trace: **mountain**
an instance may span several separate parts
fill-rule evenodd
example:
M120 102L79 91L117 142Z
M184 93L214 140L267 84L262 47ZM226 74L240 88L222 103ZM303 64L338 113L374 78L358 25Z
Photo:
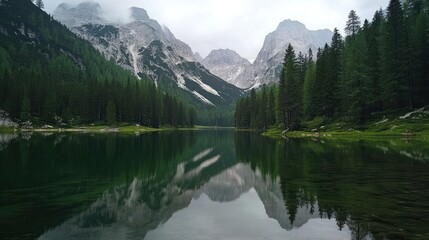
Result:
M271 83L277 81L280 76L281 67L287 46L290 43L294 48L297 55L299 52L306 53L311 48L315 54L318 47L323 47L326 43L330 43L332 38L333 32L327 29L314 31L312 30L308 30L305 25L297 21L285 20L279 24L276 30L266 36L263 46L254 63L255 73L255 78L250 85L255 87L264 84Z
M189 122L195 119L189 106L173 97L158 90L153 82L146 78L140 80L132 73L119 66L115 62L109 61L87 41L77 36L63 25L38 8L28 0L1 0L0 5L0 109L4 110L10 115L1 114L0 119L20 120L25 123L48 124L63 126L107 122L113 126L117 122L136 123L142 125L156 127L160 125L193 125ZM88 12L77 12L83 16L97 11L98 7L93 4L89 4ZM82 17L79 21L83 22L100 18L88 17ZM107 28L104 33L108 35L116 33L113 28Z
M87 40L108 59L112 59L121 66L132 71L139 77L148 76L154 80L164 90L177 94L178 89L194 102L202 102L208 105L229 105L242 94L241 90L209 72L197 60L191 48L186 44L176 38L167 27L161 25L155 20L151 19L144 9L133 7L129 9L130 22L123 22L106 18L100 4L84 2L76 6L72 6L65 4L60 4L53 13L54 18L66 25L69 29L81 37Z
M253 88L265 84L269 84L278 81L286 48L289 43L294 47L296 54L300 52L307 53L310 48L312 49L315 57L318 48L323 47L326 43L330 43L333 33L328 29L313 31L307 29L304 24L297 21L285 20L279 24L276 30L266 36L263 46L253 64L251 64L236 53L230 50L216 50L211 52L207 58L202 61L203 65L213 73L231 83L243 89Z
M195 52L194 55L195 59L200 63L204 60L203 59L199 53L197 52Z
M238 87L243 89L248 87L247 83L249 79L253 78L253 67L251 63L246 59L241 57L239 54L232 50L226 49L227 50L220 49L211 51L209 55L202 61L203 66L210 70L213 74Z

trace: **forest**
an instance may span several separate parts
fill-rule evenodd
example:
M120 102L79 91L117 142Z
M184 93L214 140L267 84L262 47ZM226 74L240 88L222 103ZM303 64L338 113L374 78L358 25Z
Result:
M27 122L37 125L49 124L65 126L85 124L108 124L112 126L124 123L156 127L166 125L178 127L193 126L196 120L196 111L191 107L176 97L166 93L156 87L153 81L147 78L139 80L130 72L119 67L112 61L108 61L86 41L77 37L66 28L29 1L8 1L3 3L11 6L3 7L0 15L1 27L4 34L0 35L0 83L0 108L9 113L11 118L23 123Z
M265 86L257 91L253 89L249 95L237 102L234 123L237 128L265 129L278 126L284 129L297 130L302 128L312 121L323 122L339 120L362 127L376 113L394 113L402 110L423 107L429 104L429 0L408 0L402 5L399 0L391 0L386 10L377 10L371 22L367 20L362 21L353 9L348 16L345 29L345 37L341 36L339 30L335 29L330 45L326 44L323 48L319 48L315 56L311 49L306 53L296 53L290 44L286 51L279 83L272 86Z

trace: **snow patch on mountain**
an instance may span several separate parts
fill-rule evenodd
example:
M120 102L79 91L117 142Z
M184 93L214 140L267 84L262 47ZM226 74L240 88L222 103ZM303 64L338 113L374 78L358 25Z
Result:
M158 84L170 85L167 80L174 81L179 89L187 91L189 96L193 96L197 99L212 105L233 103L234 99L243 93L233 85L228 85L223 81L206 70L201 64L196 64L197 60L191 48L183 42L175 38L167 26L161 26L157 21L150 18L146 10L135 7L129 8L130 22L112 21L105 17L102 7L97 3L82 3L75 6L60 4L53 14L54 18L60 21L81 37L87 40L107 58L113 60L126 69L130 70L140 77L149 76ZM208 101L202 100L200 95L204 97Z

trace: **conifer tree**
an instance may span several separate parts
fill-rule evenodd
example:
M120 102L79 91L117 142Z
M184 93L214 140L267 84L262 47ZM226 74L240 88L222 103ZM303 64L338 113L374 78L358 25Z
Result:
M372 21L369 25L369 28L365 30L364 34L365 34L368 58L367 57L368 65L368 75L372 82L372 86L369 94L372 98L372 107L374 111L382 111L381 85L381 52L380 48L381 40L381 36L380 34L382 25L384 24L384 19L383 12L384 11L380 10L375 13Z
M106 113L107 119L107 124L112 127L116 126L117 122L117 113L116 106L113 100L111 99L110 99L107 106Z
M30 102L29 98L28 97L27 93L25 93L22 103L21 107L20 116L21 121L24 122L30 120L31 109Z
M395 108L407 106L407 99L409 88L407 81L407 72L406 65L407 67L406 50L407 46L406 35L406 29L404 16L404 12L399 1L400 0L391 0L387 10L387 19L383 29L382 50L381 57L382 55L382 63L381 67L382 71L382 90L383 106L386 108Z
M278 105L277 103L278 108L277 115L278 113L277 121L278 119L278 124L282 125L282 127L286 127L287 116L286 101L285 82L285 72L284 67L281 72L280 81L279 80L278 100ZM285 58L283 65L285 65L286 59L286 55Z
M256 124L258 129L265 129L267 126L267 121L266 123L267 117L267 102L268 98L267 87L266 85L263 85L262 89L260 91L260 95L258 98L258 110L256 118Z
M256 90L254 88L251 90L249 102L250 114L250 127L255 128L257 127L256 117L258 113L258 107L256 94Z
M284 70L285 85L283 90L285 93L284 109L286 109L286 116L285 127L290 129L295 128L299 125L299 104L300 102L299 81L297 74L297 61L295 53L293 48L290 43L286 51L284 67L283 72Z
M360 26L361 22L359 17L354 10L351 10L348 16L348 21L347 21L345 29L345 33L349 36L354 36L360 30Z
M312 103L312 95L315 94L314 83L316 76L316 67L313 58L312 50L310 48L309 51L309 57L306 71L305 76L303 90L303 112L304 118L308 119L309 120L314 117L314 113L311 110L311 106L316 103Z
M429 98L429 24L429 15L424 10L423 1L412 0L414 1L408 1L407 11L409 31L409 54L407 55L409 64L409 80L411 91L409 91L413 107L423 107Z
M267 111L266 116L267 120L267 126L271 126L275 125L276 121L276 104L275 96L274 87L270 87L268 95Z
M35 3L35 4L38 8L43 9L44 8L44 4L42 0L36 0Z

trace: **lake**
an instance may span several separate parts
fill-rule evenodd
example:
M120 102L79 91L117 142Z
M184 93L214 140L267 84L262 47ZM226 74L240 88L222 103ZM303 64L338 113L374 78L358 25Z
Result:
M255 133L236 132L232 130L184 131L151 133L142 135L122 134L73 134L69 133L43 134L0 134L0 239L217 239L429 239L429 142L410 139L346 140L295 139L285 140L274 140Z

